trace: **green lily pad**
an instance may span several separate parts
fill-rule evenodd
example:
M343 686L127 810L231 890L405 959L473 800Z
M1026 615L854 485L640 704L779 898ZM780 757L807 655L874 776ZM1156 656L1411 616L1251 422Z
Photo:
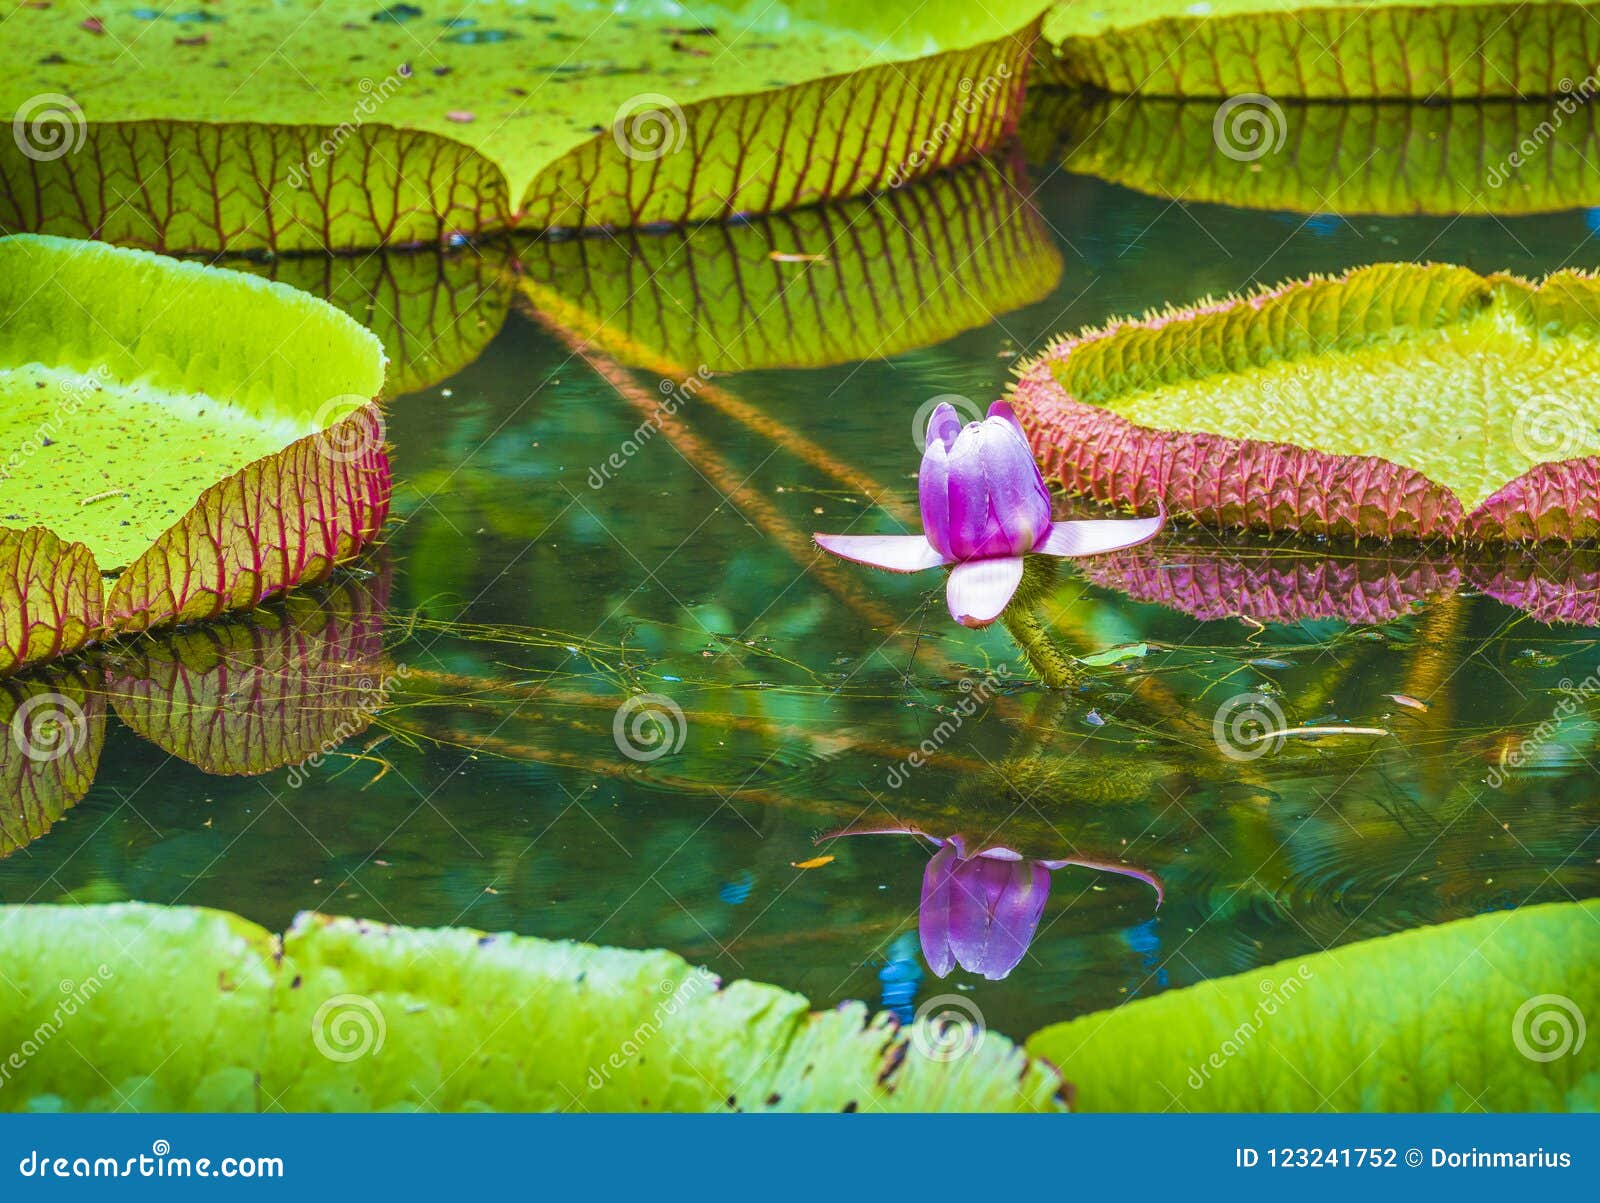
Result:
M999 145L1014 126L1041 5L1037 0L972 5L956 0L931 0L910 14L835 0L802 0L779 8L749 0L685 10L663 0L630 5L625 15L593 0L537 12L517 3L477 2L401 24L374 20L370 2L332 0L312 10L262 5L206 25L203 44L170 36L129 11L106 12L96 34L63 5L20 10L0 28L8 73L0 99L18 117L19 145L0 145L0 227L93 236L165 251L340 248L430 242L507 226L548 229L692 222L801 206L887 187L956 164ZM140 88L127 87L127 47L136 42Z
M262 1023L275 974L275 937L238 917L205 909L116 904L101 906L11 906L0 908L0 946L5 948L7 974L0 982L0 1039L25 1059L0 1089L0 1108L12 1111L236 1111L253 1109L256 1096L255 1074L266 1041Z
M453 929L423 931L303 914L281 941L236 917L211 911L128 904L109 907L0 907L0 953L6 962L0 1036L13 1049L54 1016L64 981L104 980L72 1022L72 1040L43 1041L0 1091L0 1107L70 1109L116 1106L119 1095L141 1110L378 1110L1056 1110L1059 1079L992 1032L953 1059L930 1036L853 1006L814 1015L800 996L748 981L726 985L668 952L636 952Z
M1555 0L1526 4L1495 0L1204 0L1095 0L1094 4L1058 3L1046 17L1042 35L1054 50L1045 72L1052 81L1119 94L1220 98L1256 93L1282 99L1446 99L1555 96L1588 77L1600 55L1600 28L1591 3Z
M1043 223L1007 169L983 162L873 198L841 202L727 227L705 226L682 232L593 239L533 240L519 248L522 293L536 309L626 362L676 376L699 365L720 373L776 367L820 367L933 345L1047 295L1059 279L1063 260Z
M1279 105L1262 128L1261 140L1245 145L1243 129L1221 137L1216 101L1113 98L1060 93L1030 95L1031 140L1049 154L1049 139L1060 140L1062 166L1162 198L1280 211L1392 216L1482 214L1519 215L1585 208L1598 199L1592 165L1600 153L1600 113L1574 95L1552 103L1483 102L1428 105L1380 103L1294 103Z
M1584 1036L1585 1019L1600 1010L1600 901L1546 905L1490 914L1358 943L1167 993L1045 1028L1027 1040L1028 1052L1050 1060L1075 1087L1074 1106L1087 1111L1584 1111L1600 1107L1600 1046Z
M1156 502L1205 524L1356 536L1572 541L1600 535L1600 412L1595 386L1600 280L1566 271L1536 284L1506 275L1488 277L1447 265L1379 264L1336 278L1295 282L1263 293L1125 321L1058 341L1022 370L1013 399L1048 474L1060 477L1069 489L1122 505L1151 507Z
M287 288L233 273L100 244L26 235L0 239L0 418L8 446L20 447L0 485L0 590L1 670L70 652L98 637L213 616L321 578L375 537L387 510L388 464L374 398L382 384L382 352L371 335L327 305ZM100 573L118 573L101 608Z

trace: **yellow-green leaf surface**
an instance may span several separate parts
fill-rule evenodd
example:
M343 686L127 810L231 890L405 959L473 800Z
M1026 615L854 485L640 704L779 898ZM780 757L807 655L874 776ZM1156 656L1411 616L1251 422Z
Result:
M1120 94L1220 98L1255 93L1283 99L1452 99L1553 96L1582 84L1600 58L1600 27L1594 5L1584 0L1514 3L1507 0L1332 0L1094 0L1057 4L1046 17L1042 36L1054 51L1045 71L1053 81Z
M255 1076L266 1038L263 1023L275 974L275 937L233 915L202 909L115 904L102 906L9 906L0 908L0 943L7 972L0 980L0 1046L17 1051L25 1062L0 1084L0 1108L9 1111L236 1111L253 1109L257 1095Z
M9 565L0 622L8 646L0 664L30 663L32 618L45 613L63 651L92 634L133 630L236 608L322 575L373 537L387 507L387 462L373 399L382 386L383 358L376 339L348 318L310 296L243 275L98 243L25 235L0 239L0 431L9 445L28 449L0 480L0 520L14 528L41 527L55 538L20 547L13 534L0 543L0 568ZM97 573L121 571L100 614Z
M13 228L99 236L164 250L345 247L430 241L515 223L539 229L684 222L771 211L855 194L928 173L998 145L1014 124L1041 0L979 5L933 0L908 13L833 0L703 3L462 4L420 12L347 0L304 6L235 0L210 6L203 30L113 9L90 31L70 5L19 8L0 27L8 72L0 98L21 120L19 146L0 146L0 224Z
M1110 325L1060 342L1024 370L1015 397L1050 473L1103 499L1141 505L1157 490L1171 509L1224 525L1354 534L1574 540L1600 533L1600 511L1591 482L1600 456L1600 412L1594 376L1600 337L1600 281L1577 272L1558 273L1537 284L1443 265L1380 264L1337 278L1296 282L1262 294Z
M628 363L673 374L703 366L719 373L775 367L818 367L930 346L1045 296L1058 281L1063 262L1046 227L1006 169L988 164L978 164L873 197L727 226L702 226L686 232L590 239L532 240L519 248L522 290L536 308Z
M1584 1029L1600 1009L1600 902L1592 901L1495 913L1366 941L1156 996L1045 1028L1028 1039L1027 1051L1056 1065L1075 1089L1074 1106L1086 1111L1588 1111L1600 1106L1600 1047Z
M1063 167L1161 197L1294 212L1387 215L1529 214L1600 205L1600 131L1595 108L1572 97L1552 103L1483 102L1425 106L1388 103L1290 104L1221 116L1215 101L1097 98L1063 94L1030 96L1030 119L1061 140ZM1228 122L1259 120L1256 130Z
M748 981L726 985L668 952L636 952L454 929L423 931L303 914L281 941L236 917L200 909L121 906L0 908L0 952L8 971L0 986L0 1036L11 1048L45 1022L59 1030L0 1091L0 1108L114 1107L119 1093L141 1109L280 1110L1057 1110L1059 1079L991 1032L966 1055L949 1061L920 1051L935 1046L859 1006L812 1014L801 996ZM106 983L75 1016L54 1018L62 983L94 975Z

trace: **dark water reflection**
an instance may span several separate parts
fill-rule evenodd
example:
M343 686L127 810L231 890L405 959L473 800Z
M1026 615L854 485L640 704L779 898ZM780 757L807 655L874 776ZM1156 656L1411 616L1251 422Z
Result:
M913 1005L918 991L969 990L992 1025L1012 1033L1148 992L1354 939L1502 907L1592 895L1600 883L1593 769L1599 637L1588 559L1549 565L1191 539L1183 536L1040 583L1029 609L1039 646L1065 657L1122 648L1073 691L1043 688L1003 628L969 633L948 623L937 577L891 577L814 561L811 530L896 530L894 514L914 513L914 412L940 394L986 401L1002 392L1016 358L1060 330L1200 295L1383 259L1427 257L1534 274L1595 259L1583 210L1537 217L1315 219L1176 202L1038 166L1023 178L963 177L962 192L900 194L892 204L650 244L657 288L644 299L617 279L639 265L626 243L492 249L484 258L272 266L278 275L314 277L382 332L412 393L393 400L389 425L400 482L385 561L259 619L101 654L70 677L9 687L11 714L39 689L76 699L86 721L81 748L47 766L6 759L0 895L7 901L140 899L227 907L275 928L303 908L677 950L726 974L779 982L826 1004L848 996ZM954 965L943 982L915 962L930 842L955 837L1058 866L1027 950L1003 981ZM1297 735L1250 759L1229 756L1215 735L1218 712L1239 696L1289 727L1379 732ZM730 357L659 433L637 437L643 413L695 376L709 345ZM822 839L859 827L914 829L929 839ZM1090 861L1157 877L1164 902L1141 879L1066 862ZM938 322L907 300L934 295Z

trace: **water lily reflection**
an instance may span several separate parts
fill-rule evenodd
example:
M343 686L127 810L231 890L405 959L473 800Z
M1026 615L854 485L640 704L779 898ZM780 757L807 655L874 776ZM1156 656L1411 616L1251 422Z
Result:
M905 834L921 836L937 848L925 871L919 906L919 932L924 958L931 972L942 979L957 966L991 980L1005 979L1020 963L1036 933L1049 896L1052 872L1070 865L1118 874L1145 882L1155 890L1157 907L1163 899L1163 885L1153 873L1121 863L1080 858L1030 858L1003 844L986 844L969 854L967 840L959 835L939 839L908 827L846 830L835 834Z
M954 565L946 588L951 616L967 627L983 627L999 617L1022 581L1023 556L1030 553L1066 557L1088 556L1135 546L1156 536L1165 518L1052 521L1050 496L1017 418L1008 403L996 401L985 419L962 425L952 404L939 404L930 421L918 478L923 535L814 535L818 546L844 559L905 574L942 565Z

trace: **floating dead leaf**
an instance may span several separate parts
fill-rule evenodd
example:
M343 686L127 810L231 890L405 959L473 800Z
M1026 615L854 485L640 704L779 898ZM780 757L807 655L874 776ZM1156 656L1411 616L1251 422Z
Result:
M802 870L814 869L827 865L836 858L832 855L822 855L800 862L791 862L791 867Z

